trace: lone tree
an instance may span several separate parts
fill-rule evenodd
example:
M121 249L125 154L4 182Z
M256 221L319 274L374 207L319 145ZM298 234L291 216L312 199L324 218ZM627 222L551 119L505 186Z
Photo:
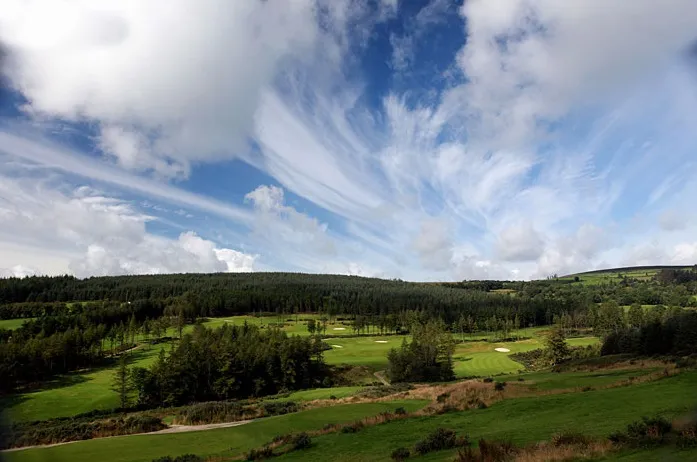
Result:
M452 354L454 350L454 344L451 336L445 329L443 322L439 321L430 321L425 324L416 323L411 327L412 335L411 343L404 339L402 345L399 349L393 349L389 352L387 373L391 382L424 381L445 381L454 379Z
M131 372L128 366L128 354L122 354L119 359L118 367L114 374L111 389L119 395L120 408L124 409L129 407L131 403L134 390L131 379Z
M564 332L560 327L555 327L548 335L545 341L545 352L552 365L558 364L564 361L570 354L570 350L568 346Z

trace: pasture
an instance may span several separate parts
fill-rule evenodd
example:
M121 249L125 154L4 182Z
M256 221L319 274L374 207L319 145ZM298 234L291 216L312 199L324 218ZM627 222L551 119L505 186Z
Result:
M111 366L91 371L79 372L61 377L55 381L50 382L40 389L2 400L10 419L17 421L23 421L42 420L57 417L71 416L97 409L110 409L118 407L118 395L110 389L115 366ZM160 351L160 347L152 346L139 348L131 353L131 365L145 367L153 363Z
M11 330L19 328L25 322L35 318L18 318L16 319L6 319L0 320L0 329L4 329Z
M555 432L568 431L579 432L592 436L602 437L623 428L629 423L646 415L661 413L669 417L681 416L697 407L697 395L691 392L697 387L697 372L691 372L658 381L625 387L583 392L509 399L495 403L488 408L406 419L366 428L358 435L336 433L315 438L313 447L308 450L295 452L279 458L284 461L319 460L329 460L330 454L333 461L390 461L390 452L399 447L411 447L425 435L439 427L451 428L461 434L468 434L473 441L481 437L489 439L509 439L517 444L525 444L549 439ZM429 454L415 459L422 461L452 461L456 451L447 450ZM684 451L679 458L667 460L695 460L697 450ZM646 458L634 460L652 460Z
M75 373L59 378L38 390L3 399L9 418L19 421L27 421L70 416L96 409L111 409L117 406L117 394L110 389L115 365L94 370ZM485 341L466 341L457 345L454 355L454 370L457 378L491 376L516 373L524 369L523 365L511 359L510 354L543 347L542 335L546 329L536 328L521 331L520 335L533 335L532 338L515 342L494 343ZM387 355L390 349L399 347L408 336L387 335L381 336L342 337L342 330L338 337L324 339L333 348L324 352L326 363L333 365L344 364L367 367L374 372L387 369ZM343 387L339 389L323 389L294 392L289 399L304 400L346 396L356 391L358 387ZM131 353L132 366L148 367L154 361L162 348L169 349L169 344L147 346L143 345ZM244 323L261 323L276 318L259 318L251 316L241 316L230 318L211 318L204 325L213 328L229 323L240 325ZM567 339L570 345L577 346L597 343L598 339L593 337ZM492 337L492 333L476 333L464 337L484 340ZM305 324L301 322L283 328L299 331L301 326L307 332ZM499 352L494 348L505 348L510 352ZM186 326L187 331L194 326Z
M347 422L402 407L410 411L416 410L425 405L426 401L414 400L403 401L340 405L324 408L318 408L287 415L265 418L242 426L197 432L151 435L139 435L83 441L54 447L29 449L2 454L7 462L30 462L37 461L67 462L92 460L103 462L149 462L155 458L165 455L177 455L192 453L208 456L235 456L270 441L274 436L281 434L322 428L325 424Z

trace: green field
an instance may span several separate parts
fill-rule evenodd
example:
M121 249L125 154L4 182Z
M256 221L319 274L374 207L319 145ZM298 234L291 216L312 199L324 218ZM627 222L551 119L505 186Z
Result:
M307 326L307 321L311 319L319 320L321 315L303 314L302 315L268 316L238 316L219 318L209 318L202 324L207 327L212 328L221 326L225 324L242 325L246 322L251 325L256 325L262 327L279 327L288 334L303 335L310 335ZM355 335L349 321L338 321L334 320L327 322L327 329L324 335L331 336ZM187 326L187 330L193 329L193 326Z
M626 387L586 392L511 399L496 403L487 409L450 413L438 416L414 418L367 428L361 431L359 436L339 433L315 438L315 446L307 451L292 453L278 460L328 460L330 453L332 461L388 461L392 450L402 446L411 447L425 435L439 426L453 429L475 440L481 437L489 439L510 439L517 444L525 444L549 439L555 432L564 431L581 432L588 435L602 437L616 430L621 430L629 423L645 415L663 413L668 416L677 416L692 410L697 404L697 371L658 381ZM454 451L443 451L415 459L422 461L453 461ZM697 451L690 451L691 458L697 456Z
M20 318L16 319L12 319L0 320L0 329L6 329L10 330L19 328L25 322L31 320L35 318Z
M65 376L47 384L44 388L12 398L6 399L3 404L7 407L8 416L13 420L18 421L45 420L54 417L64 417L86 412L96 409L109 409L118 407L118 401L117 394L110 390L114 370L114 366L82 373L76 373ZM147 367L157 358L160 348L153 346L149 348L140 348L132 352L132 365Z
M115 366L73 374L61 378L36 391L4 400L9 417L18 421L28 421L76 415L95 409L110 409L117 406L117 394L110 389ZM458 344L454 356L454 368L457 378L515 373L524 369L521 364L512 360L508 355L542 347L542 338L537 336L530 339L514 342L501 343L479 342L465 342ZM407 336L378 336L374 337L336 337L325 340L333 348L324 353L327 364L345 364L368 367L373 371L385 370L387 366L387 354L391 348L398 348ZM359 387L345 387L341 389L321 389L296 392L288 399L305 400L328 398L333 395L339 398L356 391ZM162 348L169 349L169 343L159 346L149 346L141 347L132 353L132 365L147 366L153 362ZM213 319L208 324L211 328L229 321L236 323L260 318L248 317ZM586 345L598 342L596 337L567 339L570 345ZM540 334L544 329L527 329L527 334ZM490 338L491 334L475 334L473 338ZM510 353L497 352L494 348L508 348Z
M619 282L623 277L645 281L651 280L657 272L664 268L677 269L688 269L692 267L682 267L677 266L673 267L649 267L618 269L612 269L587 272L560 277L559 280L574 280L575 277L578 277L581 284L590 285L594 285L612 282Z
M230 428L188 433L157 435L140 435L84 441L53 447L22 450L3 454L7 462L34 461L70 462L79 461L124 462L149 462L153 459L165 455L179 455L187 453L210 456L215 455L237 455L270 441L275 435L306 430L318 429L329 423L347 422L402 407L408 410L415 410L425 405L426 401L410 400L392 402L340 405L327 408L319 408L287 415L265 418L249 424Z

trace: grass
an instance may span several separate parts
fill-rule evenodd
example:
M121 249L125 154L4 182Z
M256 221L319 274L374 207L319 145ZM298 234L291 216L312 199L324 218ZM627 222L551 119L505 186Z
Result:
M270 441L274 436L291 432L297 432L323 428L324 424L347 422L402 407L413 411L425 405L424 401L411 400L392 402L342 405L305 411L293 414L266 418L249 424L236 427L197 432L157 435L141 435L85 441L55 447L30 449L4 454L6 462L41 462L49 460L53 462L92 460L103 462L148 462L159 456L192 453L204 456L225 455L237 455Z
M206 327L213 328L219 327L225 324L242 325L246 322L251 325L256 325L262 327L274 326L278 328L280 324L281 329L289 334L306 336L310 334L307 329L307 321L311 319L317 320L322 316L315 314L303 314L297 316L297 323L295 315L273 316L261 316L259 317L246 315L220 318L209 318L203 323ZM339 321L335 320L331 322L327 322L327 329L325 335L338 336L355 335L349 321ZM187 326L187 331L193 329L193 326Z
M439 426L469 434L473 440L483 437L490 439L509 439L520 445L549 439L555 432L566 431L580 432L592 436L603 437L644 415L663 413L670 417L685 413L697 404L697 396L693 393L697 386L697 372L690 372L662 380L632 386L579 393L573 393L504 400L485 409L451 413L435 416L412 418L363 429L359 437L338 433L315 438L313 448L302 453L290 454L279 459L284 460L382 461L389 460L389 454L399 446L411 447L421 438ZM454 451L443 451L423 457L417 460L452 461Z
M568 389L579 387L598 387L607 385L634 377L643 376L655 371L655 368L647 368L643 369L619 370L605 370L589 372L566 372L562 373L548 372L543 372L496 377L496 381L517 381L520 377L529 383L531 382L534 389L539 390Z
M96 409L109 409L117 406L117 397L110 387L115 366L67 375L56 380L39 390L3 400L10 418L19 421L41 420L56 417L70 416ZM546 328L535 328L522 330L520 335L535 335L531 339L515 342L497 343L470 341L458 344L454 357L455 361L454 368L457 377L485 376L515 373L524 369L522 365L510 359L509 354L542 347L541 335ZM391 348L399 347L406 336L373 336L369 337L338 337L327 339L326 343L336 346L324 353L327 364L345 364L368 367L375 372L387 368L387 354ZM343 388L310 390L293 393L289 399L304 400L327 398L333 395L339 398L356 391L357 387L341 387ZM155 360L161 348L169 348L169 343L156 346L142 347L133 353L133 365L148 366ZM245 322L256 323L278 319L273 317L238 316L231 318L215 318L208 321L206 326L215 327L227 323L241 324ZM570 345L584 345L598 342L595 337L568 339ZM484 339L491 338L491 333L477 333L471 337ZM496 347L510 348L510 353L495 352ZM305 323L288 325L284 329L305 327ZM193 329L193 325L186 328Z
M619 282L622 278L619 276L646 281L651 280L657 272L664 268L679 269L689 269L690 267L671 266L669 267L646 267L624 268L619 268L603 270L574 274L558 278L561 280L574 280L575 277L579 277L579 283L586 285L595 285L613 282Z
M69 416L97 409L109 409L118 407L118 398L116 393L110 390L111 382L116 365L95 370L69 374L49 383L41 389L23 394L17 397L5 399L3 404L7 406L7 416L14 421L22 421L43 420L48 418ZM153 346L149 349L142 348L132 352L133 361L130 365L147 366L154 362L161 348Z
M19 328L24 322L29 321L36 318L20 318L16 319L12 319L0 320L0 329L4 329L11 330Z
M364 387L358 386L343 386L345 387L323 388L291 392L289 396L278 397L273 399L278 399L294 401L309 401L321 399L329 399L333 396L337 398L342 398L351 396L362 389Z

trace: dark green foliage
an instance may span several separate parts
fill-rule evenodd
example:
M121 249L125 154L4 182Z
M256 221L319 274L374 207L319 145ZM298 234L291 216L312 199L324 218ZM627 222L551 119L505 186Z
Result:
M651 355L678 354L689 354L697 350L697 312L679 310L665 316L660 320L651 321L639 328L632 327L609 334L605 339L601 349L601 355L624 354Z
M192 334L186 334L169 355L162 355L147 372L142 372L137 384L139 404L146 406L168 406L184 404L194 401L220 400L275 394L282 390L297 390L320 385L327 372L315 339L296 336L290 337L278 329L262 330L254 326L234 326L226 325L214 331L197 325ZM284 406L279 403L268 406Z
M505 388L507 384L505 381L503 382L496 382L494 386L494 389L497 391L503 391Z
M555 365L559 364L570 357L570 351L563 329L556 327L550 331L545 340L545 355L551 364Z
M676 445L682 449L697 448L697 420L693 420L692 422L688 423L685 427L681 429L676 440Z
M364 426L362 422L358 421L350 424L345 425L341 427L341 433L356 433L361 430Z
M153 460L152 462L203 462L206 460L199 456L192 454L185 454L187 455L175 456L176 457L169 456L161 457Z
M407 412L403 407L399 407L395 409L394 413L397 415L403 415L407 414Z
M416 443L414 449L418 454L423 455L430 452L454 448L458 441L456 433L452 430L443 428L438 428L422 440Z
M414 388L411 384L405 383L393 383L389 385L381 385L365 387L361 391L357 392L354 396L362 398L379 398L390 395L403 392L408 391Z
M454 379L452 356L454 348L452 337L445 330L443 324L433 321L429 321L424 324L415 324L412 328L412 339L410 343L405 339L400 349L393 349L389 352L387 374L392 382L425 381L445 381Z
M672 423L660 415L652 418L643 417L640 421L636 421L628 425L625 432L616 432L610 435L609 439L613 442L627 445L633 447L650 447L659 445L664 443L666 435L672 430Z
M52 444L68 441L91 439L97 437L123 435L156 431L166 428L161 419L147 415L125 416L97 419L100 413L96 412L70 418L59 418L42 421L19 423L15 423L11 428L3 430L0 435L1 449L12 447L19 447L35 445Z
M266 446L264 447L250 450L245 456L246 461L253 461L266 459L274 456L273 449L270 447Z
M483 379L483 382L486 383L491 383L495 380L491 377L487 377Z
M409 449L405 447L400 447L392 451L391 456L392 460L397 461L403 461L409 458L411 454Z
M296 435L292 438L291 443L294 450L300 450L309 448L312 444L311 437L307 433L303 432Z

